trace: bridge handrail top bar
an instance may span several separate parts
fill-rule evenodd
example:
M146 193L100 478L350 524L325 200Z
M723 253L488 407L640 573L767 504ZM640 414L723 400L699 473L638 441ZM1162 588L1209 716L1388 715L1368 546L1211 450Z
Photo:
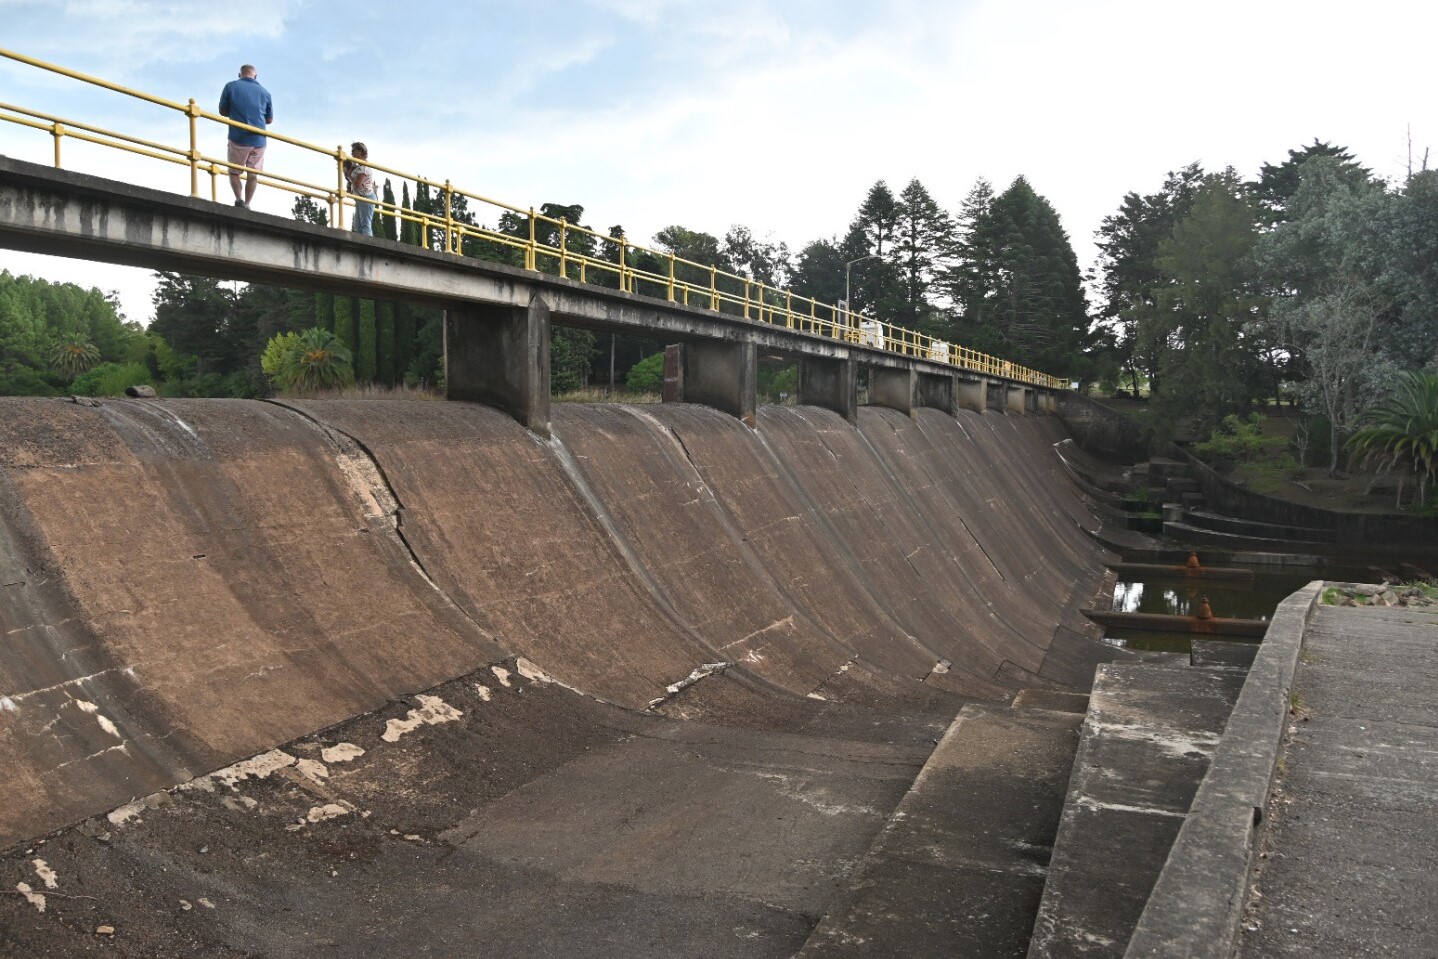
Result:
M538 257L557 260L567 275L567 263L579 263L581 275L592 268L617 275L621 292L636 292L640 283L664 287L671 302L682 292L685 307L691 295L708 299L711 312L724 303L743 308L743 319L773 325L827 329L832 338L1055 389L1068 388L1060 379L996 357L833 304L665 251L632 243L625 235L613 236L576 223L458 188L450 180L439 181L364 160L368 168L442 192L445 211L426 213L373 199L374 208L390 211L401 220L444 232L442 252L463 255L463 239L473 237L525 252L525 270L538 272ZM60 167L60 139L64 136L192 168L192 195L198 196L198 174L202 169L214 178L220 171L258 174L282 189L339 206L336 226L342 228L345 201L354 199L345 182L341 165L354 159L341 145L331 149L276 131L254 127L199 107L194 99L182 104L0 47L2 57L184 114L191 121L189 150L2 102L0 108L18 116L0 116L0 120L51 133L56 140L55 166ZM270 171L259 171L202 154L196 141L195 121L201 119L264 136L334 160L341 168L335 187L324 187ZM525 218L530 226L528 239L453 218L450 206L455 195ZM618 247L616 262L567 248L567 235L572 232ZM668 272L655 272L627 261L629 251L654 257ZM559 229L559 247L540 241L534 232L537 222ZM679 275L680 268L709 274L707 287ZM720 287L721 278L727 284L742 284L743 294ZM424 236L426 248L434 241Z

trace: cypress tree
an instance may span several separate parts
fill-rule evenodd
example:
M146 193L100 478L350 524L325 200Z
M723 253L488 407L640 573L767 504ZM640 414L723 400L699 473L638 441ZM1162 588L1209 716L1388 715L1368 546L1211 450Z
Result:
M377 318L376 305L373 300L364 299L359 301L358 317L357 346L355 353L355 371L357 380L361 382L374 382L376 378L377 364Z
M397 226L397 218L393 211L395 203L395 197L393 193L391 181L387 177L383 187L382 196L383 207L379 219L382 224L383 235L388 239L393 240L398 239Z
M402 303L395 307L395 366L397 376L401 382L405 381L410 371L410 367L415 355L417 328L414 306Z
M334 332L336 337L352 354L356 353L357 338L354 302L352 298L347 296L335 296L334 301Z
M377 305L377 320L378 326L376 352L377 372L377 380L388 385L393 385L396 381L396 328L394 303L383 302Z
M399 240L408 245L417 245L417 228L415 224L406 218L399 223ZM413 212L413 208L408 187L408 181L403 181L402 185L401 208Z
M335 295L327 293L314 293L313 298L313 322L307 325L315 326L331 332L335 332Z

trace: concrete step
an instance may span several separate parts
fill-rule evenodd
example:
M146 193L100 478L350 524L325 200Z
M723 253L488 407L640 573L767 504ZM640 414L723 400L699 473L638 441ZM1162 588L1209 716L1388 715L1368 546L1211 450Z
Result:
M1208 667L1235 668L1247 671L1252 665L1259 649L1259 642L1243 642L1194 638L1191 642L1190 664L1195 667Z
M944 955L1021 958L1027 948L1083 717L1072 711L968 705L961 712L851 877L849 888L836 898L799 953L803 959Z
M1011 703L1014 709L1035 709L1084 714L1088 710L1089 696L1083 693L1075 693L1057 690L1028 688L1019 691Z
M1028 955L1030 959L1120 958L1205 771L1243 682L1244 670L1128 664L1100 666L1097 672Z

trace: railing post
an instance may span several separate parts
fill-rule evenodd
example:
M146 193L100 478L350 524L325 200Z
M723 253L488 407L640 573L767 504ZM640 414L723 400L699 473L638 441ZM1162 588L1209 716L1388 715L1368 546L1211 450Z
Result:
M560 275L567 280L567 220L561 216L560 221Z
M529 208L528 227L528 246L526 250L526 270L537 270L536 220L533 205Z
M785 310L786 312L786 327L790 329L794 329L794 315L792 309L792 291L786 290Z
M62 168L61 155L61 140L65 134L63 125L55 121L52 129L52 133L54 140L54 147L53 151L54 161L54 166L58 169Z
M452 198L453 192L451 182L447 178L444 185L445 195L445 252L454 253L454 227Z
M622 292L629 292L627 288L626 263L626 250L627 244L624 235L622 234L618 237L619 247L619 254L618 258L619 270L619 287Z
M668 277L667 298L669 302L675 302L675 254L671 252L668 258Z
M194 198L199 196L199 165L200 153L198 147L198 135L197 130L198 108L195 100L192 98L188 100L187 110L189 133L189 161L191 176L191 194Z
M342 145L337 145L335 153L337 165L337 181L336 200L334 204L332 222L338 229L344 230L344 200L347 195L347 186L344 175L344 151Z
M751 282L747 278L744 282L744 317L747 321L751 318L750 311L750 296Z
M717 267L712 265L711 266L710 309L718 313L720 306L717 288Z

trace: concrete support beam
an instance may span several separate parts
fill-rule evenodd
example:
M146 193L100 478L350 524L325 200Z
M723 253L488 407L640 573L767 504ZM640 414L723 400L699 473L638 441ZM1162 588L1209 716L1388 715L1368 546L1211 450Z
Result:
M955 416L957 411L956 394L956 377L952 374L918 373L918 406L940 409L950 416Z
M1006 388L1006 412L1023 415L1027 409L1027 395L1030 391L1023 386L1010 384Z
M445 311L444 340L446 398L483 403L505 410L532 432L547 438L550 434L550 318L548 305L537 295L532 297L527 308L469 303L455 304Z
M798 402L802 405L811 405L835 411L852 423L857 422L858 392L857 364L852 358L834 359L814 357L803 357L798 364Z
M899 369L874 366L869 369L869 404L891 408L911 416L917 404L918 383L916 374L912 368L903 368Z
M672 386L670 377L666 371L665 401L678 401L704 404L734 415L752 428L757 427L757 346L752 340L735 340L728 339L687 343L666 349L666 370L672 350L678 355L678 370Z
M988 380L974 380L956 379L955 386L957 397L957 405L962 409L966 409L982 413L988 408Z

